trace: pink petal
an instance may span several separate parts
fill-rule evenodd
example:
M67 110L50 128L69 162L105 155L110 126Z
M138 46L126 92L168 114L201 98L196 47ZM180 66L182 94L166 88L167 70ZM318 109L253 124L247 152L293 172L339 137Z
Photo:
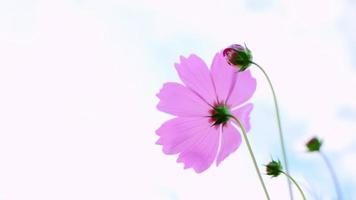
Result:
M180 84L176 83L166 83L157 95L160 100L159 104L157 106L158 109L164 112L179 116L189 117L194 116L208 116L209 114L210 106L205 102L198 96L188 88Z
M255 78L253 78L250 72L250 70L245 70L247 71L239 72L237 74L237 78L233 88L227 102L231 107L234 107L241 104L251 98L256 89L256 82Z
M195 92L207 102L212 105L216 100L215 90L210 74L209 70L207 66L202 59L195 55L190 55L188 58L180 57L180 64L176 64L175 66L180 78L187 87L191 89Z
M163 145L163 152L167 154L175 154L187 150L191 146L197 142L200 138L206 134L208 129L212 129L208 118L200 117L179 117L170 120L164 123L156 132L161 138L155 143L158 144Z
M217 166L228 156L236 150L237 150L241 143L241 136L239 131L229 123L227 123L223 128L222 130L222 134L220 151L218 155L217 160L216 162Z
M238 70L237 70L228 64L222 53L217 53L214 58L213 61L211 69L211 74L214 81L214 83L216 90L217 95L220 102L222 101L225 103L231 91L232 87L235 83L238 72Z
M187 149L182 152L177 160L177 162L183 162L185 166L184 167L185 169L190 168L194 168L195 172L200 173L204 171L210 167L216 156L218 148L219 140L219 129L215 127L211 127L205 131L204 135L200 136L199 140L198 140Z
M249 103L237 109L232 111L232 114L237 118L238 118L244 127L247 133L249 131L251 127L250 124L250 112L251 112L253 108L253 104L251 103ZM237 124L233 119L231 120L236 124Z

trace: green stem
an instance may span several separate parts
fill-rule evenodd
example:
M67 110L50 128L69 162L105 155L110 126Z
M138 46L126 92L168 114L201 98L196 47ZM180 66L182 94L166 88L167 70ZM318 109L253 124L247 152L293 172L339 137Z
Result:
M335 188L337 194L338 200L342 200L342 195L339 183L338 182L338 181L335 171L334 171L332 166L330 162L326 156L322 151L319 151L320 154L327 166L330 173L332 177Z
M240 120L235 117L236 116L230 115L230 117L234 119L241 129L243 136L248 148L248 150L252 159L254 166L259 178L260 182L262 186L267 199L270 200L270 198L266 187L260 172L258 168L257 162L248 139L246 133L246 131L244 127L240 121Z
M289 167L288 162L285 145L283 133L281 123L280 114L278 105L277 98L274 88L270 79L266 72L261 66L256 63L252 62L252 63L260 69L266 78L268 82L271 89L274 101L275 110L277 121L279 133L280 140L280 144L282 149L282 153L284 165L287 173L289 174ZM288 179L287 178L289 192L290 196L290 199L293 200L293 193L290 180Z
M303 191L299 185L294 178L291 177L288 173L281 171L281 173L282 173L288 177L295 185L297 187L303 198L303 200L307 200L306 199L305 195Z

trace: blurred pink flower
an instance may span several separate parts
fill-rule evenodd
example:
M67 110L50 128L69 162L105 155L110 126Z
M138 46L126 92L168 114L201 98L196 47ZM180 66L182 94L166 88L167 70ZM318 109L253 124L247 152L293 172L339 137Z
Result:
M239 72L228 64L225 59L222 52L215 54L210 70L201 58L195 55L190 55L188 58L180 57L180 63L174 65L184 85L172 82L165 83L160 91L157 95L160 100L157 106L158 110L177 116L165 122L156 132L160 137L156 144L162 145L164 154L179 154L177 161L184 163L184 169L192 168L198 173L202 172L210 167L215 159L217 166L229 155L239 147L241 143L241 136L239 131L230 123L236 123L228 115L233 115L240 120L246 129L246 132L250 130L249 116L253 106L252 102L244 104L253 94L256 88L256 81L251 75L250 71Z

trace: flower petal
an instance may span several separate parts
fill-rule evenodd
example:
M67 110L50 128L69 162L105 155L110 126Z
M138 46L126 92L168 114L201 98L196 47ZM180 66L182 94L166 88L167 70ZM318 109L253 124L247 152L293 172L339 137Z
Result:
M195 55L190 55L188 58L180 57L180 64L176 64L175 66L180 78L187 87L191 89L207 102L212 105L216 100L215 90L210 74L209 70L207 66L202 59Z
M214 58L213 61L211 69L211 73L214 83L216 89L216 93L220 102L222 101L225 103L231 91L233 84L235 83L238 72L238 70L237 70L228 64L225 58L222 53L217 53Z
M163 152L167 154L176 154L184 151L191 147L194 144L203 136L207 133L207 130L211 128L208 118L200 117L179 117L170 120L164 123L156 132L161 138L155 143L158 144L163 145Z
M190 168L194 169L196 173L200 173L204 171L210 167L214 160L216 156L218 148L219 142L219 129L215 127L211 127L205 131L204 135L200 136L199 140L198 140L187 149L180 154L177 160L177 162L181 162L185 164L184 169Z
M186 87L180 84L176 83L165 83L157 96L160 100L157 106L158 109L164 112L179 116L187 117L196 116L200 116L200 117L209 115L210 106L199 97L196 94Z
M247 71L239 72L237 73L237 77L227 102L232 108L236 106L241 104L251 98L256 89L256 79L252 77L250 70L245 70Z
M216 161L217 166L228 156L236 150L237 150L241 143L242 139L239 131L229 123L228 123L223 127L222 131L221 144L220 150Z
M237 118L238 118L244 127L247 133L249 131L251 127L250 124L250 112L251 112L253 108L253 104L251 103L249 103L245 105L232 111L232 114ZM233 121L235 124L237 123L233 120Z

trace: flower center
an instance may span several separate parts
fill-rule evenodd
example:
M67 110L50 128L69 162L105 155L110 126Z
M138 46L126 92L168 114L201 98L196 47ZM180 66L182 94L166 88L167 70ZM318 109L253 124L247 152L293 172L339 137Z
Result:
M225 125L227 123L231 116L231 114L228 106L220 103L213 107L213 108L210 113L211 113L211 119L213 123L213 126L222 124Z

